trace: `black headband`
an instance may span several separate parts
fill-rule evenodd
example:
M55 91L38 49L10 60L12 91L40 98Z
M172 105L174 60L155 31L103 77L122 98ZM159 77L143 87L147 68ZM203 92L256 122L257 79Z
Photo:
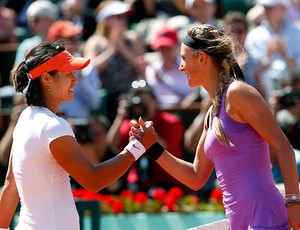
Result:
M186 35L183 40L182 43L183 43L188 46L196 50L200 50L205 49L209 46L208 45L201 41L197 39L193 38L188 35Z

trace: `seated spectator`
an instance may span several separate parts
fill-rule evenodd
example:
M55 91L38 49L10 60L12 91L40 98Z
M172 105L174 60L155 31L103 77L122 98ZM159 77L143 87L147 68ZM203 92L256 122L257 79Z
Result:
M150 85L154 93L157 100L158 106L163 108L175 106L186 107L190 105L198 98L199 94L199 88L190 88L188 84L188 80L184 73L178 70L180 63L179 46L179 42L176 30L164 25L158 31L154 37L151 43L151 48L157 53L157 57L150 61L149 62L146 68L145 75L146 82Z
M92 63L84 69L74 72L78 81L74 89L74 99L72 102L62 103L59 108L60 112L67 118L88 118L92 112L99 108L101 103L100 92L101 84L97 70ZM67 20L58 20L51 25L48 31L47 40L51 42L56 41L60 41L66 43L66 47L70 53L75 56L81 56L80 49L81 44L79 39L82 31L82 29L76 25L71 21Z
M140 84L140 87L132 88L120 101L117 115L108 133L107 140L111 144L119 149L123 149L126 145L126 141L128 141L128 133L130 129L130 119L136 119L141 116L144 120L152 120L156 127L156 132L161 143L175 155L180 158L183 158L182 146L184 131L184 127L182 121L176 116L168 112L158 110L156 98L151 88L147 85ZM177 181L164 171L156 162L152 161L146 156L142 156L130 169L128 173L127 181L129 189L147 191L155 186L160 186L166 189L176 185L184 188L184 185ZM172 136L168 134L172 132Z

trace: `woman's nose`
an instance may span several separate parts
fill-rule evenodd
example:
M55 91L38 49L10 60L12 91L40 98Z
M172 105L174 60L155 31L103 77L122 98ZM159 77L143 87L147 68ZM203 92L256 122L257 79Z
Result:
M179 66L179 71L183 72L184 70L184 68L181 62Z

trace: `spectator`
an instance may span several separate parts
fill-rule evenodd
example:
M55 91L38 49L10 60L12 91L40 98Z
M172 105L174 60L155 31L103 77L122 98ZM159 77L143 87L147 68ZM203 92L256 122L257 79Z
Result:
M31 37L24 39L20 44L16 52L15 65L17 65L23 61L27 53L36 45L43 41L46 41L47 37L48 30L51 25L58 17L58 9L56 5L49 0L39 0L31 3L26 12L26 15L29 29L31 29L33 33Z
M114 119L118 105L117 99L122 93L126 93L131 88L131 82L137 79L140 75L144 75L145 64L143 59L143 55L145 52L144 44L140 41L134 32L127 30L127 15L130 10L130 5L120 1L104 1L99 4L97 15L97 29L93 35L86 41L82 56L92 58L95 66L98 70L103 87L107 92L107 102L110 107L107 115L111 123Z
M88 118L91 114L91 113L99 108L101 104L100 91L101 87L101 83L99 77L98 71L92 63L87 67L75 73L77 78L78 82L74 89L74 100L71 102L61 104L59 109L62 114L67 118ZM66 44L66 46L69 52L78 57L81 56L81 52L80 48L81 42L79 39L82 31L82 28L76 25L72 21L66 20L58 20L51 25L48 31L47 39L51 42L56 41L60 41Z
M188 11L188 15L190 19L190 23L193 24L210 24L216 26L218 26L218 21L216 20L217 6L217 1L215 0L185 0L185 5Z
M9 8L4 7L0 7L0 43L18 43L19 41L18 36L17 38L16 23L16 15L15 11Z
M188 85L188 81L186 77L183 72L177 71L180 63L179 48L179 41L177 35L177 31L165 25L163 25L157 32L153 39L151 43L151 47L157 54L156 58L149 62L146 68L145 74L145 78L147 82L152 88L156 98L158 105L163 108L173 107L171 106L187 107L193 103L198 98L199 94L199 89L197 88L192 89Z
M245 77L245 81L257 89L259 89L260 85L254 78L254 61L245 48L245 42L249 29L248 22L244 13L237 11L229 11L224 17L222 21L223 23L223 27L226 33L232 36L232 37L236 42L234 53L235 56L240 65Z
M298 44L300 37L300 29L286 20L286 8L289 2L288 0L259 0L258 3L264 6L266 20L249 32L246 38L245 46L251 57L255 63L255 78L262 82L263 89L261 92L266 100L269 100L272 90L278 89L280 80L291 70L300 69L300 47Z

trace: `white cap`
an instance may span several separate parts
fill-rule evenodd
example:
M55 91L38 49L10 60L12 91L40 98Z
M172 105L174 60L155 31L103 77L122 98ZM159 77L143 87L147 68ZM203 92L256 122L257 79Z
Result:
M55 4L48 0L37 0L32 3L31 3L26 12L26 14L27 18L36 17L38 16L47 17L54 20L58 18L58 8Z
M257 3L267 7L273 7L279 5L288 6L289 4L289 0L257 0Z
M190 9L191 7L192 9L194 2L197 0L185 0L185 4L186 8ZM203 0L204 2L214 4L212 3L216 3L216 0Z
M115 1L106 6L102 9L99 12L96 17L96 19L98 23L103 21L107 18L111 16L123 14L129 12L131 7L130 4L119 1Z

